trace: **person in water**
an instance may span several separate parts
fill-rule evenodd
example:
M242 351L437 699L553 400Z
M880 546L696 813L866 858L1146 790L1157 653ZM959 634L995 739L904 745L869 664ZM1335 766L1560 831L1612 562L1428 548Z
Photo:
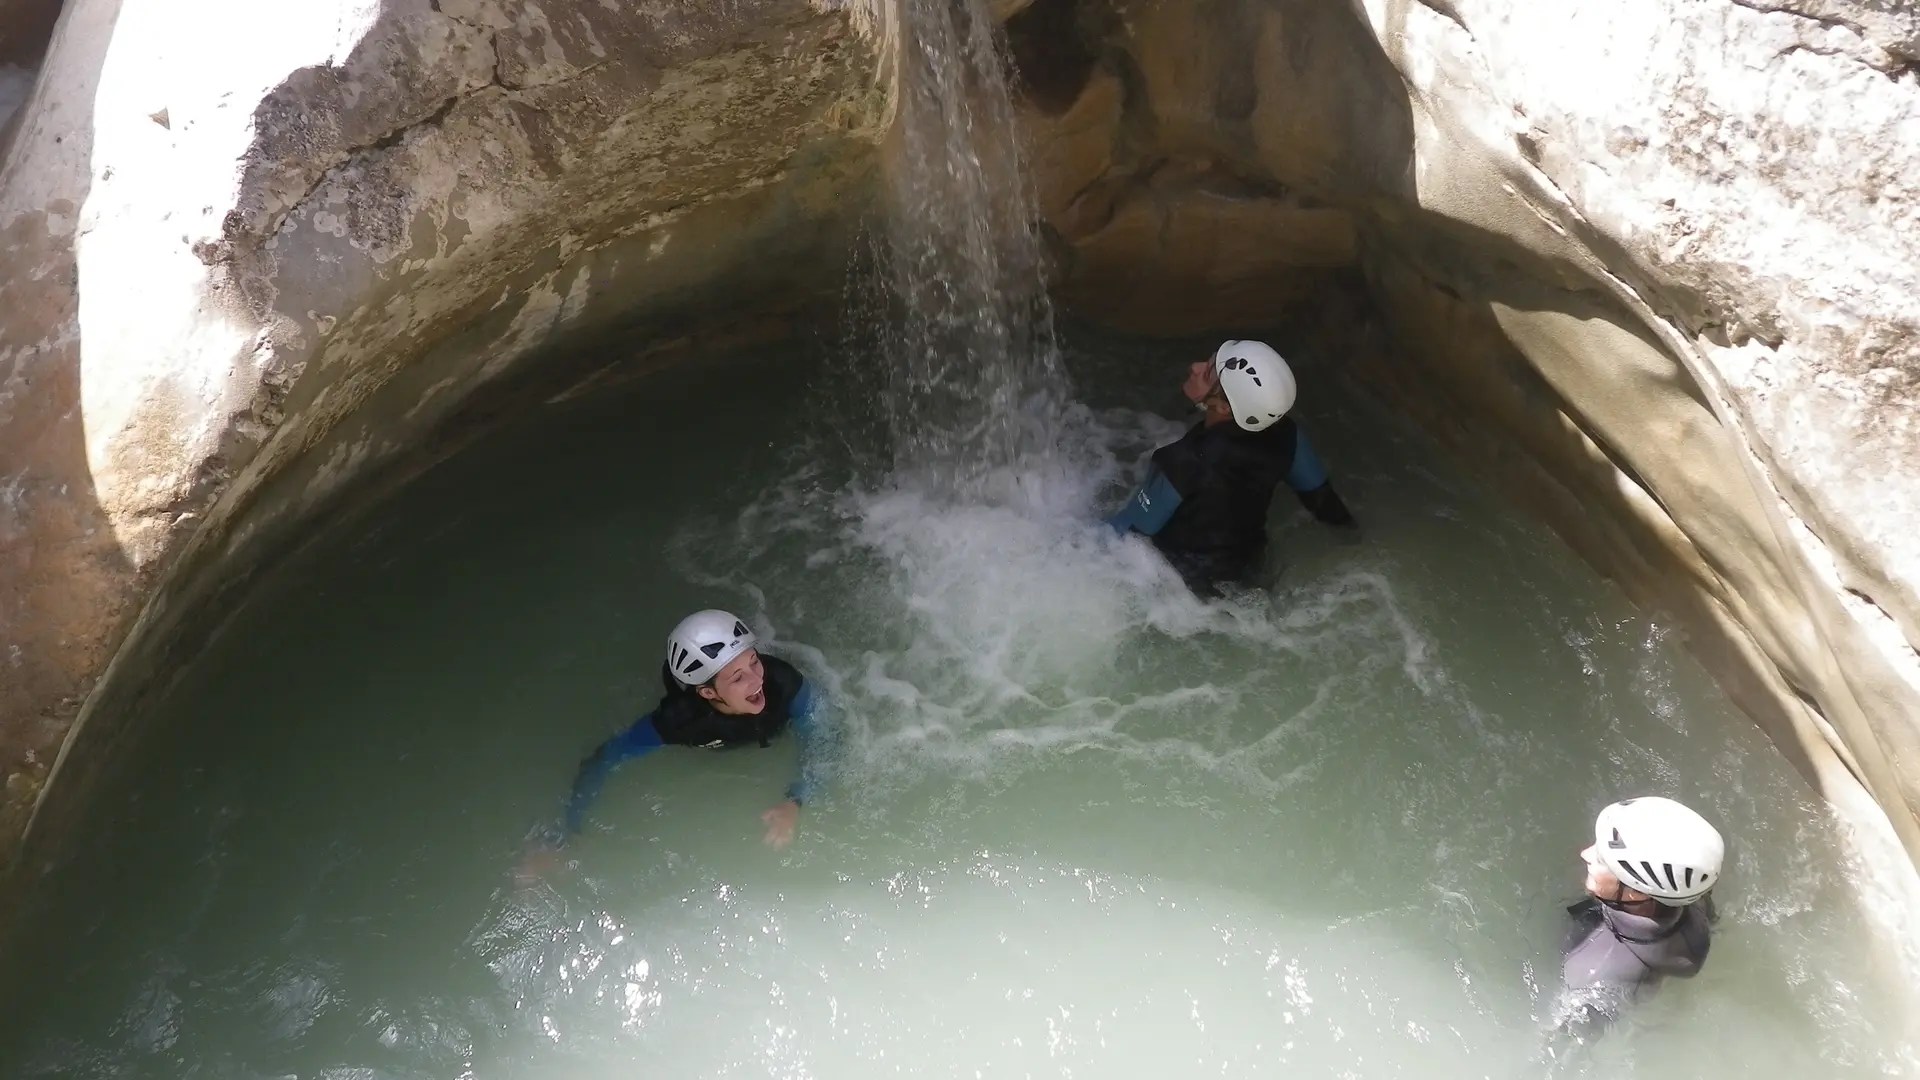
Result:
M782 732L791 730L800 742L800 771L781 802L763 814L766 844L782 848L793 840L802 806L815 791L822 743L812 688L799 671L784 660L759 652L756 637L744 622L731 613L712 609L696 612L680 622L670 634L661 674L665 693L656 708L601 745L581 763L565 808L563 825L522 868L523 876L538 873L567 841L583 829L591 805L613 771L622 764L670 745L715 750L768 746Z
M1713 910L1710 890L1719 882L1725 850L1721 834L1699 814L1678 802L1658 797L1639 797L1612 804L1597 815L1594 843L1580 853L1586 867L1585 898L1568 909L1572 923L1562 948L1563 999L1556 1020L1560 1027L1577 1036L1599 1030L1633 1003L1649 997L1667 977L1689 978L1701 971L1708 954Z
M1296 382L1289 366L1276 351L1262 342L1229 340L1211 358L1193 363L1182 390L1204 415L1180 440L1154 451L1150 473L1125 507L1107 521L1116 529L1147 535L1198 595L1214 595L1221 583L1250 581L1260 569L1267 545L1267 520L1274 491L1283 480L1319 521L1357 533L1358 524L1331 484L1326 471L1299 425L1288 414L1296 398Z

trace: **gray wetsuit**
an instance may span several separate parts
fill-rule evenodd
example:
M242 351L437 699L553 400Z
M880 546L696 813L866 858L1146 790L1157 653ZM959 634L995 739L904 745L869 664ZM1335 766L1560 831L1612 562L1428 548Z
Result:
M1594 1029L1617 1017L1626 1006L1650 996L1666 977L1691 977L1701 969L1708 954L1713 913L1710 898L1683 908L1666 908L1653 918L1631 914L1589 898L1567 909L1574 922L1564 943L1562 969L1564 992L1558 1025L1578 1031Z

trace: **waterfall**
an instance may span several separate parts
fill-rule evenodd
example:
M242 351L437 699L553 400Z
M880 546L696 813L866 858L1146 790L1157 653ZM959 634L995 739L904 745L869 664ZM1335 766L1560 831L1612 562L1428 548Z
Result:
M892 4L886 36L893 65L897 112L887 156L886 218L873 243L878 296L866 334L886 373L887 408L896 470L952 495L982 496L991 476L1044 459L1054 446L1054 423L1068 390L1059 357L1034 204L1023 168L1000 31L983 0L882 0Z

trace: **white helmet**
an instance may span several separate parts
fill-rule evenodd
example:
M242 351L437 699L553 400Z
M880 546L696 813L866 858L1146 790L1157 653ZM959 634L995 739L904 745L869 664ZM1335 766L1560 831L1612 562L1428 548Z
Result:
M1595 853L1622 884L1672 906L1685 906L1698 900L1718 881L1724 858L1724 840L1718 831L1698 813L1679 803L1662 797L1640 797L1614 803L1601 811L1595 822Z
M729 612L708 608L684 618L670 634L667 649L667 665L674 678L684 687L693 688L708 683L732 660L757 644L755 636L745 623Z
M1214 370L1239 426L1248 431L1261 431L1280 420L1294 405L1297 389L1295 379L1286 361L1271 347L1261 342L1230 340L1219 347L1213 358Z

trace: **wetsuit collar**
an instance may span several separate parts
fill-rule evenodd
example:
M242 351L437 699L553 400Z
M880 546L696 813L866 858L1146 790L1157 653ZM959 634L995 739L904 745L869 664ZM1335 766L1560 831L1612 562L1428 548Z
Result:
M1631 913L1602 901L1603 917L1612 933L1623 941L1635 944L1653 944L1676 933L1685 914L1685 908L1664 908L1655 919Z

